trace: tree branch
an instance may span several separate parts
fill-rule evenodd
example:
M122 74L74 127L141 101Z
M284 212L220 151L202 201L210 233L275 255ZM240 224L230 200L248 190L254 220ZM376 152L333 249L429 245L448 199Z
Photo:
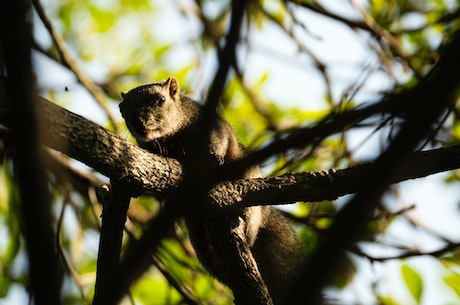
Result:
M34 101L34 86L30 47L31 47L31 26L27 17L29 13L27 1L15 1L11 3L1 2L0 7L0 60L3 73L8 74L7 86L1 90L0 96L4 97L4 93L8 91L14 99L14 103L9 103L11 118L11 144L17 149L12 158L12 169L15 182L15 186L11 191L10 198L13 210L18 210L21 232L25 242L27 253L28 286L34 304L61 304L61 272L53 236L52 219L50 207L51 199L44 168L40 153L40 138L37 132L37 111Z
M182 168L178 161L150 153L132 144L100 126L82 117L41 98L38 102L40 113L40 131L46 145L84 163L107 177L124 182L130 189L130 193L135 196L147 191L160 194L171 188L177 186L182 174Z
M78 65L71 55L64 40L58 32L54 28L51 22L47 17L39 0L33 0L32 2L37 13L51 37L63 62L75 75L80 82L88 91L93 98L106 114L109 121L114 130L117 131L117 126L108 106L107 100L95 84L90 78Z
M44 99L39 99L39 104L41 125L47 128L42 132L44 144L88 165L95 170L112 179L123 181L134 197L145 192L164 195L176 189L182 176L182 168L179 161L153 154L140 148L86 119ZM341 196L357 192L364 179L367 171L372 169L373 163L366 163L346 169L304 173L293 173L275 177L226 181L219 183L209 193L212 204L218 207L236 205L240 206L285 204L301 201L310 201L333 200ZM450 147L411 153L398 171L391 179L392 183L418 178L454 169L460 168L460 145ZM2 116L0 122L8 122L8 117Z
M363 183L368 177L368 173L374 171L375 163L366 163L344 169L332 169L327 171L285 174L281 176L245 180L243 179L221 182L211 190L210 197L213 203L219 205L239 205L243 206L287 204L300 201L312 202L326 200L334 200L344 195L355 193L362 189ZM454 169L460 168L460 145L450 147L410 153L399 169L389 177L390 183L396 183L407 180L419 178Z
M344 259L345 250L365 232L370 213L387 187L391 182L391 178L396 176L411 154L411 152L433 127L435 121L448 109L452 107L458 95L457 91L460 84L460 76L456 70L460 64L460 60L457 54L460 52L460 32L457 31L444 55L428 76L414 87L406 92L412 96L413 100L418 102L417 106L407 113L408 117L390 145L377 159L374 164L374 170L368 172L367 179L362 181L362 186L359 191L339 212L333 223L326 233L327 237L319 246L303 271L303 275L293 288L288 300L290 304L300 304L297 300L302 299L302 304L321 304L321 298L322 290L336 273ZM306 289L312 293L305 294Z
M103 205L102 220L97 266L97 271L95 289L93 304L107 304L107 296L112 293L113 283L119 263L121 251L123 231L125 225L127 212L131 198L118 191L122 188L113 187L112 190L101 189L102 201Z

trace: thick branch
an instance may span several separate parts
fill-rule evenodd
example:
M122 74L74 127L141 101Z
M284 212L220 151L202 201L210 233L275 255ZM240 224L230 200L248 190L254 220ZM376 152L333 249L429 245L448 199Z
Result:
M134 145L88 120L43 99L39 101L41 112L40 117L42 125L47 127L42 134L44 144L82 162L112 179L122 180L137 195L143 192L150 192L158 194L164 194L176 188L182 176L182 168L178 161L150 153ZM342 170L331 170L322 172L286 174L282 176L247 180L243 179L223 182L212 189L210 193L210 198L216 206L226 206L234 204L244 206L263 204L284 204L299 201L309 201L332 200L344 195L357 192L365 177L365 172L374 165L369 163ZM460 145L446 148L412 153L397 173L392 179L393 183L425 176L453 169L460 168Z
M134 145L96 124L78 115L64 109L42 98L39 102L41 131L44 144L69 156L84 163L107 177L124 182L130 187L132 194L138 195L142 192L147 191L162 193L166 190L176 186L181 177L182 171L180 164L176 160L152 154Z
M223 182L212 189L210 195L214 203L221 205L233 205L237 204L242 206L287 204L299 201L307 201L312 202L324 200L334 200L341 196L358 192L362 186L364 181L369 178L368 173L373 171L374 163L367 163L340 170L332 169L327 171L285 174L281 176L246 180L243 179ZM453 169L460 168L460 145L450 147L411 153L398 170L390 178L391 183L396 183L407 180L419 178Z

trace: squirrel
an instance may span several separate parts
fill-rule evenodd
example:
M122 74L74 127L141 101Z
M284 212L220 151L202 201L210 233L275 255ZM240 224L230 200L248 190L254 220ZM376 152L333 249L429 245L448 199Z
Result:
M197 123L201 108L200 104L181 93L178 80L174 77L170 77L166 81L142 85L122 94L123 101L119 105L120 111L130 132L137 141L139 146L153 153L182 160L187 157L187 152L196 137ZM280 303L285 296L305 260L304 249L299 241L289 220L283 216L279 210L269 206L244 207L242 212L244 239L247 243L257 264L262 278L266 284L274 304ZM217 122L210 132L209 151L209 157L216 166L244 157L246 153L244 146L238 141L232 127L218 115ZM213 234L202 229L199 218L186 218L186 223L191 241L199 260L208 272L226 285L226 276L219 266L218 259L213 258L212 245L207 244L206 234ZM262 177L258 166L247 170L241 178L253 178Z

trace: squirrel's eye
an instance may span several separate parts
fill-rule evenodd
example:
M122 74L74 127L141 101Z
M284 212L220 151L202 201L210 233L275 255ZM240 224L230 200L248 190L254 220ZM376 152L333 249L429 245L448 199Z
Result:
M163 96L161 96L158 101L159 106L160 105L164 103L165 99L165 97Z

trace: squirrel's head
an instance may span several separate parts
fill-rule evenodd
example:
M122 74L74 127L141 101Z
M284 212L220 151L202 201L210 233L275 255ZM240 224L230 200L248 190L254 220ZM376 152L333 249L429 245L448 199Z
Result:
M165 82L153 83L137 87L125 93L121 93L123 100L119 105L120 111L124 119L129 130L141 146L150 142L156 139L168 137L178 132L182 127L181 120L184 116L181 104L181 98L179 82L175 77L170 77Z

